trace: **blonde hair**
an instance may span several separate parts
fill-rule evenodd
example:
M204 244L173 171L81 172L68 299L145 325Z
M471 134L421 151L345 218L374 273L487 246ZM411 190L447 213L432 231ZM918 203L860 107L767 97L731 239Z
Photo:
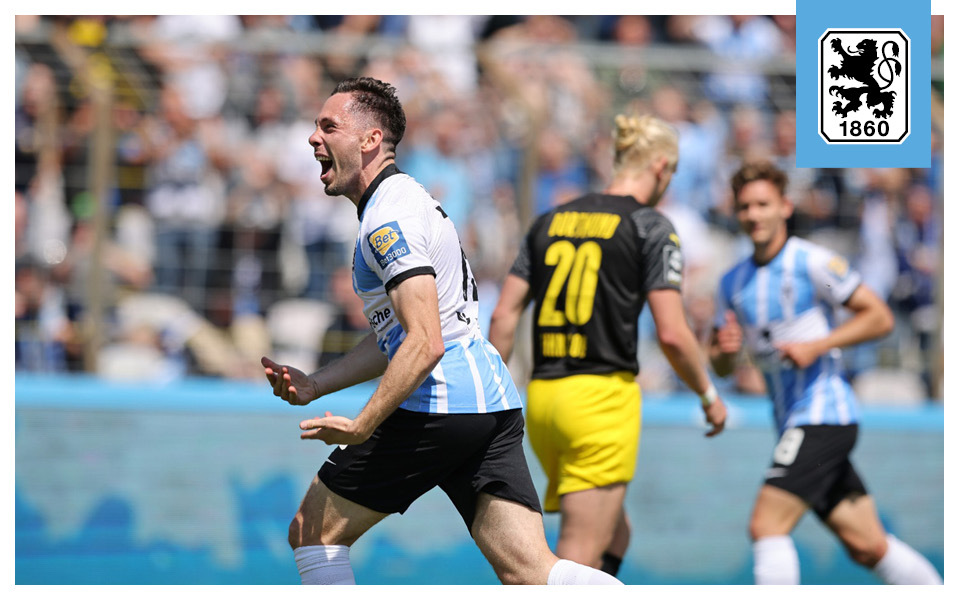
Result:
M642 169L659 156L666 158L671 169L675 168L678 160L678 134L674 128L662 120L651 115L631 116L620 114L615 119L614 143L615 147L614 171L618 172L625 168Z

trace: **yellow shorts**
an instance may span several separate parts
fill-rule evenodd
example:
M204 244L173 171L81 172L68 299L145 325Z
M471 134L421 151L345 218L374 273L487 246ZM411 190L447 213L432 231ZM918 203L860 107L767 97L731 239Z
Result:
M543 505L546 512L559 511L559 497L568 493L630 481L634 476L641 426L641 398L640 389L631 372L623 371L604 375L575 375L557 379L533 379L527 387L527 430L532 447L549 480Z

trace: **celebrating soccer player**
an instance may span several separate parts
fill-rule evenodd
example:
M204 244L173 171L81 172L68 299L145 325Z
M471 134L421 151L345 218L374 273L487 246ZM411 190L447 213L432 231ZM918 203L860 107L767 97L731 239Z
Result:
M404 512L416 498L438 485L450 497L478 546L503 583L564 584L619 584L616 579L600 571L553 556L546 543L540 509L522 448L523 426L520 397L503 362L477 326L478 297L476 284L454 226L439 204L418 183L395 167L395 152L405 130L405 114L392 86L369 77L343 80L323 105L309 142L322 169L321 179L329 196L344 195L356 205L360 226L354 256L353 282L373 332L345 356L310 375L263 357L262 363L274 394L291 404L302 405L330 393L383 375L375 392L355 419L329 414L301 422L301 437L338 445L315 476L290 526L289 539L303 584L353 584L348 548L365 532L390 513Z

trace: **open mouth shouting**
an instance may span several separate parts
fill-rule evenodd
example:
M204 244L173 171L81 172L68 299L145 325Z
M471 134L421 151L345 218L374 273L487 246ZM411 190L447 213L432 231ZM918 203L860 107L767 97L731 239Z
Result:
M331 157L318 154L315 155L316 160L320 163L322 171L321 174L321 181L326 182L332 166L333 162Z

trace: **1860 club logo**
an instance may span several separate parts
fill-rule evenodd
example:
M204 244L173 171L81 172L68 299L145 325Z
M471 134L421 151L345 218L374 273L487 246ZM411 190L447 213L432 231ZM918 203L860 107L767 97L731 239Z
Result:
M820 134L827 143L858 143L865 144L888 143L901 143L909 133L909 38L899 29L832 29L826 31L819 41L819 116Z

